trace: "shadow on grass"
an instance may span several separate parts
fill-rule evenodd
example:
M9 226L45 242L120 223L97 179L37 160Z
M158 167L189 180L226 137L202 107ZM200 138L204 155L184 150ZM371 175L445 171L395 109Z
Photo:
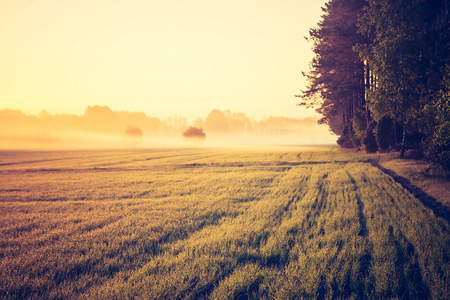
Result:
M450 225L450 210L439 202L434 198L427 194L422 190L414 185L407 179L399 175L392 171L381 166L377 163L372 162L372 165L391 177L395 181L400 184L400 185L411 193L418 199L427 207L431 209L435 215L435 216L440 217L447 221Z
M393 296L396 296L400 299L430 299L430 289L423 281L422 271L415 256L415 251L414 247L400 231L398 237L394 236L393 229L390 225L389 230L389 238L395 247L395 269L398 281L398 287Z

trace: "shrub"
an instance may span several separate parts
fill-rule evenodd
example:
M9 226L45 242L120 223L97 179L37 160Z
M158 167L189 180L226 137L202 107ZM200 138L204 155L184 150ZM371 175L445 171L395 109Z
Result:
M363 146L367 153L373 153L377 152L378 148L377 142L375 138L375 136L373 132L377 125L377 122L373 121L371 122L370 122L368 127L366 128L363 139Z
M183 137L188 138L206 139L206 135L203 129L201 128L194 127L190 127L184 132L183 133Z
M141 129L137 127L132 126L128 126L123 134L123 143L128 147L136 147L142 144L143 140L143 134Z
M346 126L343 131L342 135L338 138L337 142L340 147L345 148L354 148L358 145L355 144L355 138L353 134L353 131Z
M352 126L354 134L355 137L360 141L363 139L364 135L367 125L365 114L365 112L361 110L356 110L352 118Z
M376 143L377 141L378 148L381 152L385 152L392 148L395 142L394 139L394 124L392 119L388 116L383 116L377 124L376 129Z
M128 126L125 131L124 135L131 136L135 136L142 137L143 135L142 130L138 127L132 126Z

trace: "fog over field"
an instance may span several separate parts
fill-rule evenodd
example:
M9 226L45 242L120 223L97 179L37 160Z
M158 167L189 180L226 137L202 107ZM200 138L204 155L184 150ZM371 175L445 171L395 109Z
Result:
M343 299L450 300L450 41L448 0L393 1L389 0L63 0L0 0L0 300L121 299L316 299Z
M112 111L108 106L88 106L83 115L56 114L52 115L43 110L39 115L27 115L18 110L0 110L0 117L0 140L2 149L48 149L135 148L203 146L210 147L218 146L225 147L284 145L330 144L335 143L336 137L330 133L327 126L317 124L318 119L311 117L300 119L271 116L261 120L256 120L243 113L235 113L228 110L223 111L214 109L206 116L196 118L191 124L182 116L174 116L163 119L149 116L142 112ZM183 138L183 132L189 127L203 129L207 137L200 142L187 138Z

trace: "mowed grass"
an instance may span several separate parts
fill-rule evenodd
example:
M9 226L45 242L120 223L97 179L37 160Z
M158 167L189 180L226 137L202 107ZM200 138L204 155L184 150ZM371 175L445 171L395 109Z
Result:
M450 228L446 221L436 217L415 198L389 177L369 164L370 157L360 158L333 148L317 150L296 149L268 151L196 149L89 152L1 152L0 157L0 298L5 299L164 299L201 298L224 299L236 298L299 299L355 298L444 299L450 295Z

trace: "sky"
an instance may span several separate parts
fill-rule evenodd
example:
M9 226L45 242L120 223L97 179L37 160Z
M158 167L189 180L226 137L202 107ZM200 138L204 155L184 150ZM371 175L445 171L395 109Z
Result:
M191 122L198 116L206 116L213 108L241 112L258 119L273 116L300 118L315 115L314 110L296 106L296 97L307 84L301 73L308 70L313 54L310 44L304 39L310 28L317 25L325 1L295 0L273 1L269 0L25 0L0 0L0 109L19 109L28 114L38 114L44 109L52 114L82 114L89 105L105 105L116 111L144 111L147 115L163 118L173 115L185 116Z

